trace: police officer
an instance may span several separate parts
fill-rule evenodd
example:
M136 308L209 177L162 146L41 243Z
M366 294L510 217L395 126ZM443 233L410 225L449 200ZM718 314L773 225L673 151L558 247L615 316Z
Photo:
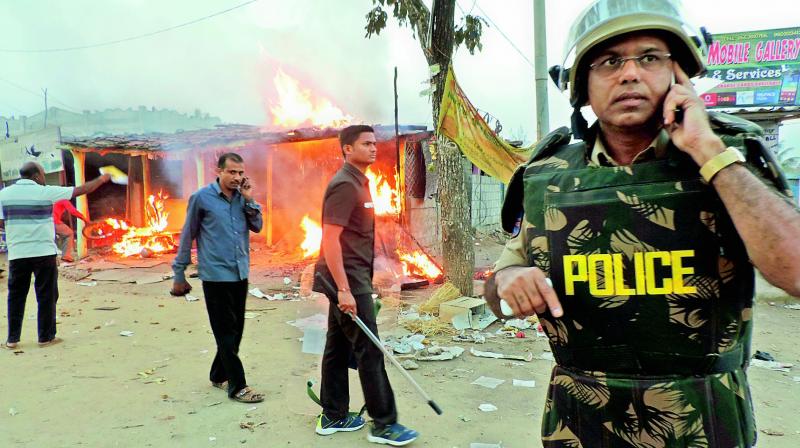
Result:
M486 297L495 314L504 314L501 299L516 316L539 315L556 361L549 386L542 426L542 441L545 447L747 447L755 444L756 434L746 369L750 355L755 266L769 282L794 295L800 294L800 213L786 198L786 183L762 142L760 127L736 117L707 112L689 80L705 71L706 37L687 24L676 1L597 0L578 16L570 31L564 63L550 71L562 91L568 89L574 110L571 129L557 129L538 143L530 161L514 172L503 209L503 224L507 231L520 225L521 231L506 246L486 287ZM590 105L598 120L589 128L579 110Z

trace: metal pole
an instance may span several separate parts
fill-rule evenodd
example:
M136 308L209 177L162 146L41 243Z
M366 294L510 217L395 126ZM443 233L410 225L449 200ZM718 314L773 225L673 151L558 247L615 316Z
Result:
M542 139L549 131L549 115L547 89L548 77L546 35L546 23L545 0L534 0L534 44L535 84L536 112L536 121L537 141Z
M85 184L85 153L74 150L71 150L73 158L74 180L74 186ZM76 251L79 259L85 258L88 252L87 245L87 241L84 236L83 231L85 224L82 220L78 219L76 231L77 237L77 244ZM76 207L87 219L91 219L88 209L88 204L87 195L81 195L76 198Z
M269 152L267 162L267 181L266 216L267 221L266 224L266 241L268 247L272 247L273 243L273 181L274 159L274 154L278 146L274 146L268 149Z
M428 405L440 416L443 411L421 387L391 353L385 348L383 344L367 326L363 322L357 315L349 314L357 325L372 342L392 363L400 372L404 377L427 402ZM338 304L336 290L327 279L317 272L315 277L319 283L327 292L326 296L336 304Z

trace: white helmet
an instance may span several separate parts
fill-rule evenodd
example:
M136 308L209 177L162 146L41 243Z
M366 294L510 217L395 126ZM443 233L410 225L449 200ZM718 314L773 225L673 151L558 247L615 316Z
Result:
M690 78L704 73L707 54L707 41L711 39L704 29L697 30L685 21L680 0L596 0L577 17L570 30L564 49L562 64L551 68L550 74L559 89L563 91L570 87L570 101L573 107L581 107L587 103L586 73L588 69L588 62L583 60L592 49L608 40L632 32L650 30L663 32L672 52L672 59L677 61Z

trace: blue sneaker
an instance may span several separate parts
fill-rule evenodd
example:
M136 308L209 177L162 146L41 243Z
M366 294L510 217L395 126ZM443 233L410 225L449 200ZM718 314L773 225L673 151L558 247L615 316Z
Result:
M316 433L320 435L331 435L337 432L347 432L356 431L362 428L365 424L365 419L356 413L349 413L347 417L337 420L330 419L323 413L317 418Z
M367 439L370 442L381 444L387 444L393 446L403 446L411 443L418 438L419 434L418 432L405 427L399 423L395 423L382 429L377 429L373 426L370 430Z

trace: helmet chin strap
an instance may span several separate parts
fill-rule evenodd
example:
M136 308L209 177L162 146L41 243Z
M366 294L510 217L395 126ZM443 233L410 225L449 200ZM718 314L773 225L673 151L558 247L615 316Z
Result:
M573 136L577 139L583 140L587 132L588 128L588 123L582 115L580 108L577 106L573 108L573 112L571 116L571 124Z

